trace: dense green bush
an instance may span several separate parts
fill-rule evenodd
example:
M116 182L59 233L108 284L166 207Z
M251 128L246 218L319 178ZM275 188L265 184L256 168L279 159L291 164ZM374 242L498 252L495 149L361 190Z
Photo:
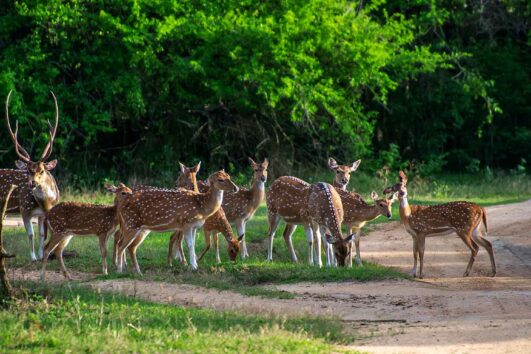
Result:
M390 157L396 165L412 160L424 161L427 173L440 169L448 161L460 170L474 159L490 165L513 168L523 158L529 159L531 131L529 125L529 46L505 38L521 38L521 33L496 33L495 39L483 40L480 29L468 29L479 11L465 11L465 1L435 2L428 0L357 2L339 0L231 1L90 1L4 1L0 6L0 96L13 89L12 112L21 122L21 137L40 148L46 139L44 118L52 115L53 105L47 90L54 89L61 105L61 128L55 150L61 162L59 175L75 184L96 182L103 177L120 178L127 175L170 180L178 160L188 163L203 159L210 170L223 166L241 167L248 155L269 156L276 174L287 173L293 166L322 165L329 154L343 160L374 157L365 167L374 170ZM509 5L524 8L525 2L502 2L500 12L509 13ZM11 149L1 156L4 166L11 166L14 153ZM2 146L12 146L7 135L0 136ZM526 15L511 11L514 19ZM378 157L380 151L392 153Z

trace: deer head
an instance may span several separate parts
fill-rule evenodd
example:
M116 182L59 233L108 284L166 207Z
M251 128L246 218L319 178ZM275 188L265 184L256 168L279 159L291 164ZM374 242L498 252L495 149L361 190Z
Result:
M347 258L349 254L352 241L356 234L352 234L347 237L343 239L336 239L330 234L326 234L327 242L333 245L334 252L337 262L339 266L345 266Z
M181 173L178 178L176 183L178 187L184 188L196 191L197 183L197 178L196 176L200 169L201 162L192 167L186 167L183 163L179 162Z
M371 198L372 198L375 204L375 206L378 210L380 215L390 218L392 217L392 205L397 199L398 192L396 192L388 199L382 198L384 199L380 199L378 195L374 190L371 194Z
M238 239L234 239L234 238L227 240L228 246L228 251L229 259L234 262L237 258L237 256L240 251L240 243L243 239L245 235L246 234L242 234Z
M57 101L53 92L51 92L55 106L55 124L52 126L48 120L50 138L42 153L40 159L36 161L32 161L30 155L20 144L17 139L18 129L18 120L14 132L11 128L9 114L9 105L12 89L8 95L6 101L6 120L10 136L15 146L15 150L20 159L15 162L18 169L26 172L28 179L28 184L31 189L38 204L47 212L58 198L58 190L55 180L49 171L53 170L57 164L57 160L46 162L51 154L58 125L59 113Z
M118 186L116 186L108 184L105 185L105 189L110 192L115 194L115 199L114 204L117 205L121 204L127 197L133 194L132 190L124 184L120 182Z
M266 182L267 178L267 173L268 173L267 169L269 163L267 158L266 157L262 163L256 163L253 159L249 158L249 162L254 171L254 181Z
M209 177L208 181L210 186L218 190L223 191L231 191L236 192L240 189L232 182L230 176L223 170L214 173Z
M358 160L349 165L338 165L335 159L329 157L328 162L328 167L336 173L334 181L334 185L341 188L341 189L345 189L349 182L350 178L350 173L354 172L359 166L362 160Z
M400 183L398 183L392 186L390 186L384 189L384 194L398 192L398 197L403 198L407 197L407 190L406 186L407 182L407 177L403 171L399 171L399 179Z

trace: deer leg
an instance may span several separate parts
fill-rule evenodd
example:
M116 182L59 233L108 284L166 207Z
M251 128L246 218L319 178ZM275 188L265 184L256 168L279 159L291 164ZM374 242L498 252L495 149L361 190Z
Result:
M119 245L122 233L121 234L121 230L117 230L114 235L113 246L113 254L112 256L115 267L117 268L118 262L118 253Z
M72 279L69 274L64 263L63 255L63 251L64 249L68 244L72 238L73 236L72 237L71 235L64 238L55 249L55 254L59 261L60 265L62 271L64 276L69 280L73 280Z
M106 275L108 274L107 263L107 243L111 233L108 233L104 234L98 235L99 244L101 257L102 259L102 274Z
M293 224L286 224L286 226L283 233L283 237L286 244L288 248L292 262L296 263L297 262L298 262L297 256L293 246L292 240L292 236L295 231L297 226Z
M204 229L205 243L205 247L200 255L198 259L198 261L202 261L201 260L205 254L211 247L211 231L209 230Z
M327 231L326 227L322 226L318 226L318 231L322 240L322 245L326 253L326 265L327 267L331 267L335 266L335 258L333 250L333 245L329 243L326 237ZM321 247L318 249L321 250Z
M236 228L239 236L244 235L243 239L241 241L241 258L244 259L249 258L249 256L246 245L245 236L245 229L246 225L244 219L239 219L241 220L236 221Z
M188 263L182 247L184 236L183 232L179 231L179 235L176 241L177 249L176 257L179 261L181 265L186 266Z
M197 270L198 268L195 251L195 234L194 229L190 228L183 232L186 239L189 250L190 264L191 269L193 270Z
M133 242L129 245L128 250L132 259L133 267L133 271L137 273L138 275L142 276L142 273L139 267L139 265L137 259L136 252L141 243L145 240L150 231L148 230L141 230L143 231L139 232L138 236L134 238Z
M313 256L314 249L313 244L314 237L313 236L313 231L311 225L306 225L304 226L308 245L308 263L310 266L313 265L314 261Z
M491 242L484 238L482 236L479 230L479 225L474 229L473 234L473 238L476 243L480 245L487 250L490 259L492 270L492 276L494 277L496 274L496 266L493 249Z
M219 235L216 231L213 236L214 240L216 255L216 263L221 263L220 255L219 250Z
M425 235L421 234L422 235L417 235L417 249L420 266L418 277L419 279L423 278L423 270L425 243Z
M324 236L325 234L325 230L324 228L320 228L319 225L315 225L315 227L313 230L315 243L315 247L316 253L314 259L314 264L320 268L322 267L322 259L321 255L322 247L322 240L326 241Z
M415 278L417 274L417 264L418 252L418 248L417 237L415 236L413 236L413 254L414 262L413 267L411 272L411 276Z
M62 236L56 235L54 237L53 233L51 238L49 242L45 246L44 250L43 251L43 255L41 273L41 281L45 281L45 271L47 263L50 253L54 251L55 249L60 243L62 239Z
M472 240L471 235L467 234L462 234L464 235L459 235L463 241L468 247L471 251L471 255L467 267L463 276L463 277L467 277L469 274L475 260L475 256L476 256L479 250L479 246Z
M22 215L23 221L28 237L31 261L36 261L37 259L35 254L34 239L34 232L31 220L31 216L29 215Z
M121 239L119 243L118 257L117 272L122 274L123 268L123 264L125 257L125 251L133 242L138 236L142 234L143 230L142 229L130 230L126 230L122 228L122 235ZM136 258L132 260L134 265L136 262ZM133 256L130 250L130 254L133 258Z
M277 214L268 213L269 232L269 236L268 241L269 239L268 250L268 255L267 260L272 262L273 258L273 244L276 231L280 222L280 216ZM238 235L241 236L241 234Z
M44 251L44 245L46 236L44 232L44 223L45 219L43 216L39 216L41 217L38 217L38 223L40 240L39 249L39 258L42 259Z

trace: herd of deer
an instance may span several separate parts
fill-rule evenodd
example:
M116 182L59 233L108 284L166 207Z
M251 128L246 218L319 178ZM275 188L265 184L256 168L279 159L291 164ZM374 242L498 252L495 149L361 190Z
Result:
M497 272L491 243L482 236L481 223L487 231L487 220L484 208L469 202L453 202L432 206L409 205L407 198L407 176L400 170L399 183L383 190L390 197L379 198L377 192L372 192L373 205L368 203L358 194L346 190L351 175L359 166L360 160L348 165L339 165L330 157L327 165L336 174L332 185L322 182L311 184L293 176L283 176L274 181L267 192L265 188L269 163L266 158L261 164L249 159L254 172L251 189L239 188L223 170L213 173L206 181L197 181L196 177L201 165L190 167L180 164L180 175L174 189L168 189L146 186L106 185L107 190L115 194L114 204L110 206L71 202L59 203L59 191L55 180L50 171L55 168L57 160L46 162L50 156L58 126L59 112L56 96L52 94L55 106L55 124L49 124L50 138L39 160L34 163L29 153L17 142L18 121L14 132L10 124L9 111L10 91L6 101L6 119L9 132L19 159L15 162L18 170L0 170L0 202L4 203L11 185L17 186L8 205L8 211L19 211L28 234L31 261L37 260L34 249L34 234L31 219L38 216L40 240L39 256L42 260L42 279L49 256L53 251L59 260L63 274L69 278L62 255L64 249L74 235L98 235L101 253L103 273L107 275L107 240L114 234L113 260L118 272L122 272L125 261L125 250L129 253L134 271L141 274L135 252L150 232L174 232L169 240L168 261L169 266L176 257L182 264L187 264L182 248L183 238L188 246L191 269L198 269L195 247L196 231L202 227L207 245L199 257L199 261L210 248L212 235L216 251L216 260L220 262L218 233L222 233L227 242L229 258L234 261L240 252L243 259L249 257L245 239L246 226L265 197L268 211L269 237L267 259L272 262L274 236L281 220L287 224L283 236L293 262L298 261L292 242L292 236L298 224L304 227L308 244L308 263L322 267L321 248L325 250L327 266L352 266L353 242L356 250L355 262L362 266L359 246L362 226L381 215L390 218L393 201L399 200L400 219L406 230L412 236L414 261L412 275L422 278L425 237L456 233L470 249L471 255L464 276L468 275L481 244L489 253L493 276ZM343 237L341 224L345 224L349 236ZM44 247L48 228L52 235ZM233 233L231 224L237 228L237 238ZM417 258L421 263L417 274Z

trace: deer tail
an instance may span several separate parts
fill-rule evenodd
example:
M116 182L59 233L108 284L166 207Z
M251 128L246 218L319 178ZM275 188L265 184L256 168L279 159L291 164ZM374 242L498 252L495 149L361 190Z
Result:
M482 219L485 229L486 234L488 231L487 216L486 212L484 208L481 208L482 212Z

